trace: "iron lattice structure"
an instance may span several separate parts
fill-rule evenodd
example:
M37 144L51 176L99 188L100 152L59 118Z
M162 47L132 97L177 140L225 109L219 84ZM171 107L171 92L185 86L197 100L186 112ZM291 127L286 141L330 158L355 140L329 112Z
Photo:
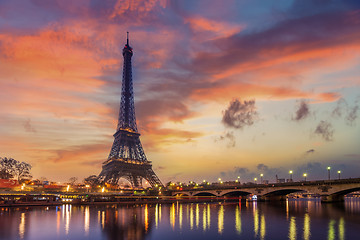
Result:
M102 182L106 182L112 184L117 184L120 178L125 178L131 183L133 187L142 187L142 179L146 179L152 187L159 186L163 186L160 180L152 169L151 161L148 161L145 154L140 141L140 134L138 133L135 115L134 98L132 78L132 70L131 59L133 55L133 51L129 44L129 39L127 36L127 42L123 50L124 63L123 70L121 100L117 130L114 136L114 140L108 159L103 164L101 173L99 175L99 180Z

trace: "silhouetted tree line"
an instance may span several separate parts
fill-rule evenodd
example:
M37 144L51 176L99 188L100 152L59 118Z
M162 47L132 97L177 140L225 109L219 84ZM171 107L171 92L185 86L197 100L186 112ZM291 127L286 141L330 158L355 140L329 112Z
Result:
M20 183L25 180L31 179L32 177L30 173L30 171L32 167L31 165L25 162L21 162L12 158L2 157L0 157L0 178L3 179L9 179L13 178L17 179L19 183Z

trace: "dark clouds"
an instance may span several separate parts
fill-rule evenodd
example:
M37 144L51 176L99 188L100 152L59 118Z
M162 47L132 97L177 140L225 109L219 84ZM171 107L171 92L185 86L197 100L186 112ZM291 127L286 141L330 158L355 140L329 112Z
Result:
M36 131L36 129L32 126L31 121L30 119L27 119L23 124L24 129L28 132L32 132L35 133Z
M331 116L336 118L340 118L344 117L345 123L350 126L354 126L358 117L359 108L358 101L355 101L354 105L353 106L349 106L349 105L345 99L342 98L337 101L337 105L336 106L333 110L331 114Z
M321 121L317 126L314 132L316 134L320 135L324 140L328 141L332 141L333 139L334 130L332 124L329 122L325 121Z
M225 132L224 134L219 136L219 137L215 139L215 142L220 141L227 141L227 147L232 148L230 147L235 147L236 143L236 139L233 132Z
M306 156L307 155L315 153L315 150L313 149L311 149L305 152Z
M213 72L226 70L240 63L250 63L254 62L261 63L262 61L278 59L287 55L310 51L319 48L334 47L354 41L354 33L355 29L359 29L358 15L354 15L350 16L347 12L333 12L329 13L321 13L310 16L306 16L294 19L287 19L266 30L258 32L242 33L237 34L225 39L215 40L214 45L223 51L213 53L205 52L197 54L192 65L196 67L199 71ZM218 68L218 62L222 62L222 68Z
M236 99L230 103L229 107L223 112L223 114L222 123L227 127L231 128L240 129L244 128L245 126L249 126L253 125L258 118L258 112L256 111L255 100L246 101L246 100L242 102L240 100Z
M354 125L355 122L358 116L357 113L358 115L359 106L357 105L349 109L348 113L346 117L346 123L351 126Z
M345 110L346 111L347 111L348 105L346 101L342 98L340 98L337 102L337 104L335 108L333 110L331 115L334 117L338 117L338 118L343 116Z
M302 120L308 117L310 113L309 107L308 103L304 100L302 100L299 104L296 111L295 116L294 118L293 116L293 120L298 121Z

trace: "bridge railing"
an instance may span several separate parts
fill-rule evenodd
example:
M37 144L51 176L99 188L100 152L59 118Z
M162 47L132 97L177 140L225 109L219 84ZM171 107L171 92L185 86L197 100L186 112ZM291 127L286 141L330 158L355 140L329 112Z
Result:
M265 184L247 183L228 182L220 183L214 183L210 185L188 186L182 186L181 190L179 189L174 189L170 191L189 191L193 190L200 191L212 190L233 188L236 189L259 188L278 187L300 186L329 185L349 184L354 183L360 183L360 178L350 178L348 179L325 180L303 181L294 182L278 183L271 183Z

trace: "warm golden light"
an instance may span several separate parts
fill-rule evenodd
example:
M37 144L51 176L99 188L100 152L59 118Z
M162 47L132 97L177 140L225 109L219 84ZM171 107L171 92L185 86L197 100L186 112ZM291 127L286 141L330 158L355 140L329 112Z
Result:
M219 208L218 215L218 233L221 234L222 234L224 227L224 208L222 204Z
M89 206L87 206L85 207L84 216L84 230L86 237L89 233L90 221L90 211Z
M266 230L266 226L265 217L263 213L261 216L260 231L260 239L263 240L265 239Z
M296 224L295 217L291 217L290 220L289 228L289 232L288 236L289 240L296 240Z
M196 228L200 227L199 226L199 204L196 204L196 209L195 214L196 220L195 218L196 222Z
M205 205L203 208L203 221L202 219L203 223L203 230L204 232L207 228L207 213Z
M190 207L190 216L189 214L190 222L190 230L194 229L193 228L193 221L194 217L193 208L193 204L191 204Z
M258 209L257 209L255 204L253 205L253 209L254 225L254 236L256 237L258 236L259 228L259 222Z
M339 221L338 230L339 240L344 240L345 238L345 222L343 217L341 217Z
M25 232L25 213L23 213L25 212L21 213L21 215L19 227L19 235L21 239L23 239Z
M183 206L184 205L180 204L179 211L178 210L179 220L179 228L182 229L183 217Z
M335 227L335 220L331 219L329 222L328 231L328 238L326 239L330 240L334 240L336 236Z
M148 210L148 206L149 205L145 204L144 215L144 224L145 232L147 232L149 227L149 223Z
M170 224L174 230L175 227L175 219L176 215L175 210L175 204L173 203L170 208Z
M238 234L241 234L242 228L241 230L242 226L241 221L241 217L240 213L241 214L239 210L239 206L237 204L235 211L235 227Z
M307 212L304 216L304 221L303 232L303 236L304 240L309 240L310 238L310 218L308 213Z

